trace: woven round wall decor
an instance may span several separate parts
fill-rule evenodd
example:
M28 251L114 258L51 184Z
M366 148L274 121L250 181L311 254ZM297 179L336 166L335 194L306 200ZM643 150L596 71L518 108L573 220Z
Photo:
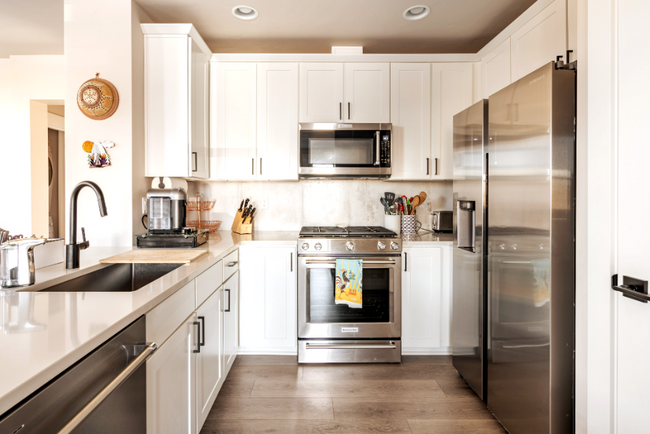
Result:
M77 94L77 100L78 106L82 113L89 118L95 120L103 120L113 115L117 108L119 103L119 97L116 89L113 84L106 80L98 78L99 74L98 72L95 78L89 80L83 83L80 87Z

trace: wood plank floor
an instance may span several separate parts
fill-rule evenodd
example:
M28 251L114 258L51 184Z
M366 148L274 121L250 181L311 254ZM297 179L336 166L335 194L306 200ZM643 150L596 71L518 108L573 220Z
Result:
M505 432L483 403L459 376L451 364L451 358L446 356L404 356L402 364L298 365L295 356L238 356L200 434L224 433L233 434L275 433L335 433L339 434L358 433L403 433L488 434Z

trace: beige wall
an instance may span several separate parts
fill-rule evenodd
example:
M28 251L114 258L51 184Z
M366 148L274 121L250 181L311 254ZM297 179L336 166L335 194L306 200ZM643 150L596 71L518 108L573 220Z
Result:
M65 148L66 172L66 209L69 209L69 197L72 190L80 181L88 180L96 182L102 188L106 201L108 216L100 218L96 199L91 189L85 189L79 194L78 209L78 236L80 240L80 227L86 227L86 234L92 245L99 246L120 245L125 246L133 244L133 229L135 220L140 218L140 206L135 207L136 198L147 191L143 174L144 137L143 130L143 37L139 25L140 20L148 20L131 0L115 0L106 8L106 2L98 0L65 0L66 19L64 33L66 71L65 80L66 85L65 104L68 109L65 118L66 144ZM119 94L119 107L112 117L99 121L86 118L76 107L76 92L82 83L94 77L96 73L113 83ZM112 166L105 168L89 168L81 145L85 140L114 141L115 147L108 150L112 160ZM87 19L94 16L101 16L101 32L95 20Z
M47 101L59 101L64 99L64 56L47 56L12 56L8 59L0 59L0 126L3 132L3 138L0 142L0 160L3 166L0 172L0 185L6 188L5 193L6 198L0 206L0 226L14 234L35 235L47 235ZM32 130L32 108L34 108L35 120L42 119L43 106L45 110L45 119L42 130L36 129ZM37 170L35 183L32 183L32 170ZM33 155L36 159L35 166L31 165ZM39 208L32 210L35 202Z

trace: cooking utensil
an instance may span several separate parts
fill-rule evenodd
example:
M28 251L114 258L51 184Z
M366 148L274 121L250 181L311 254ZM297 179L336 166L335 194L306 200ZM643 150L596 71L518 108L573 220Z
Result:
M249 200L247 197L243 206L244 210L245 209L247 208L249 201Z
M398 205L395 203L393 203L393 204L389 206L389 209L390 215L396 215L398 210Z
M416 207L419 205L420 201L420 200L419 196L414 196L414 197L411 204L411 211L410 215L414 215Z
M238 208L238 212L242 212L244 203L244 200L242 200L240 204L240 207Z
M420 200L419 205L422 205L427 198L427 195L423 190L419 195Z
M249 225L252 221L253 216L256 211L256 208L252 208L248 214L247 217L249 220ZM246 223L246 219L244 219L243 223Z
M393 204L395 200L395 193L389 192L385 192L385 198L389 206Z
M389 205L387 203L386 199L384 197L380 197L380 201L382 204L384 208L385 212L385 214L388 214L389 212Z

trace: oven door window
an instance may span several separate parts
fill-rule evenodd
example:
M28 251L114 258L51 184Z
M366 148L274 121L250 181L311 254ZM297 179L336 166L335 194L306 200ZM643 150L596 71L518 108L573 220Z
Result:
M390 323L390 268L364 268L362 281L363 291L363 308L351 308L346 305L335 304L335 270L331 268L311 268L307 270L308 288L308 304L307 323Z
M334 167L374 167L379 160L376 154L377 148L376 143L376 131L356 130L354 131L302 131L300 137L300 151L301 167L317 167L321 166Z

